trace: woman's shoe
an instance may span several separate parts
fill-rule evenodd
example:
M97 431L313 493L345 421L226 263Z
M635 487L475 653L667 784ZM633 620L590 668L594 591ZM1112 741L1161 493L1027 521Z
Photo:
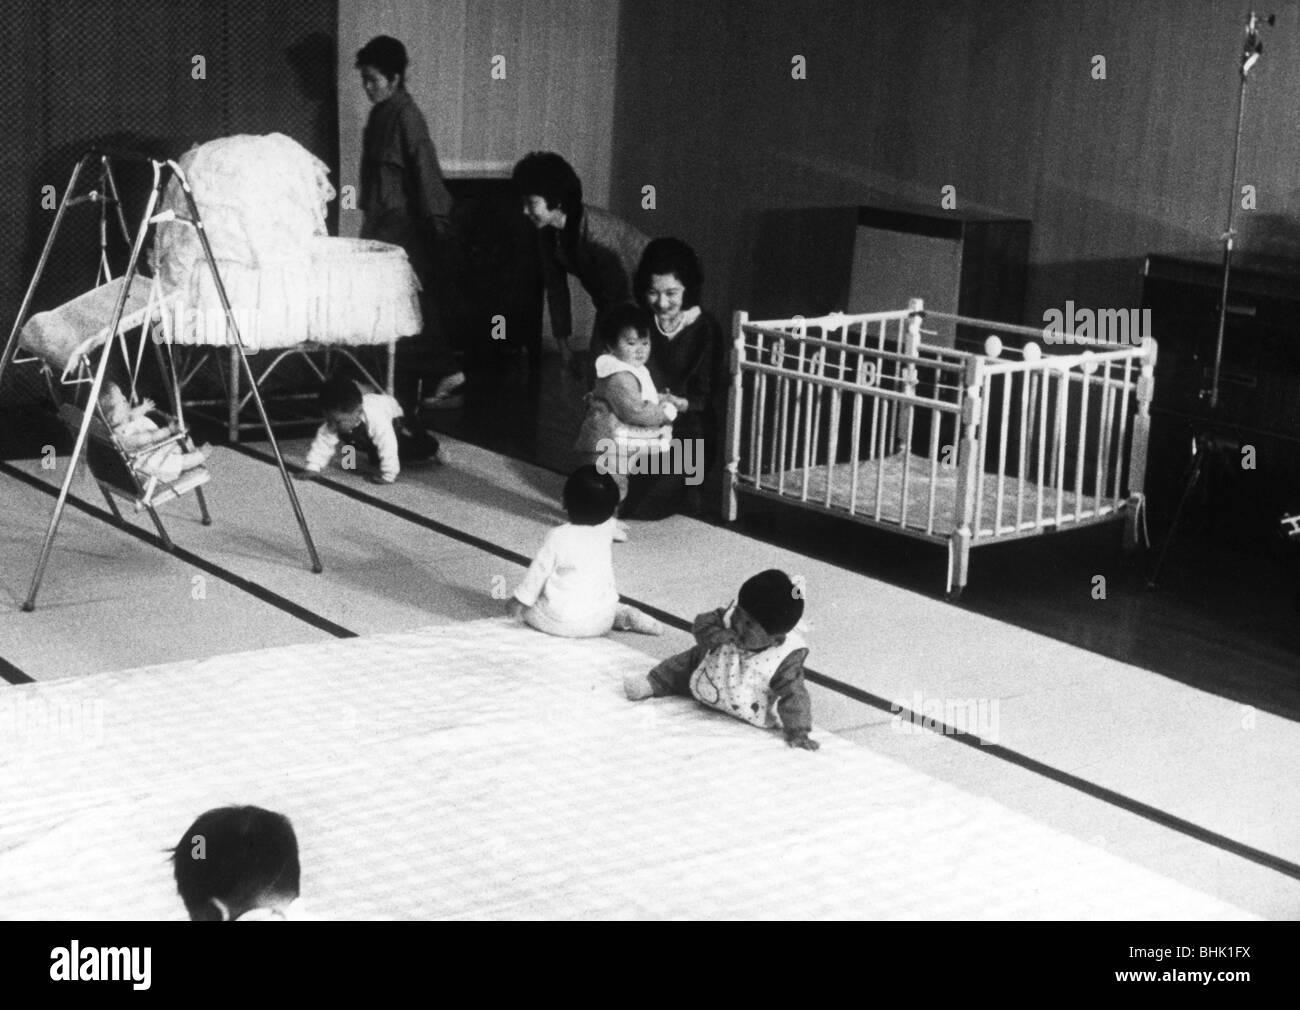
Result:
M441 379L433 395L422 400L422 408L433 410L446 409L456 409L464 406L463 388L466 383L466 375L462 372L458 372Z

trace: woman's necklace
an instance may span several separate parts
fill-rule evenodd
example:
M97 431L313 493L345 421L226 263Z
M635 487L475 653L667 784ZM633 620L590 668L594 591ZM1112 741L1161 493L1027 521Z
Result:
M658 315L654 317L656 327L663 336L668 337L674 336L682 329L685 322L685 313L678 313L676 325L670 330L665 329L661 324Z

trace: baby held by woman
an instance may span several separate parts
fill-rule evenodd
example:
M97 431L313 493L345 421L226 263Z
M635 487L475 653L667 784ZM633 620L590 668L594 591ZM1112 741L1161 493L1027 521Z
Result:
M605 351L595 359L596 384L588 399L588 408L574 448L616 480L620 502L627 496L629 462L639 453L667 451L671 438L671 425L678 413L690 406L685 399L657 389L647 366L650 354L650 314L631 303L613 306L598 321L596 336ZM626 540L626 528L620 523L616 524L617 540Z

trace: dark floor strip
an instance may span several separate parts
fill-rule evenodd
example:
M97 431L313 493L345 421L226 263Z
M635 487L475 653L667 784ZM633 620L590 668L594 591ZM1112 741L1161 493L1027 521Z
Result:
M323 476L317 476L315 482L363 504L370 506L449 538L484 551L500 558L526 566L532 563L530 558L411 510L376 497L350 484L346 484ZM233 444L224 447L273 466L277 463L274 456L243 444ZM293 466L286 461L286 465L295 470L302 468Z
M1287 876L1300 881L1300 865L1237 841L1001 746L984 742L979 737L936 722L934 731L986 754L1011 763L1096 799ZM526 566L532 562L530 558L405 508L375 497L353 486L319 476L316 482L357 501L499 557ZM929 727L930 719L885 699L805 667L806 680L884 712ZM691 624L677 616L629 597L620 597L624 602L679 630L690 631ZM275 460L271 455L241 444L227 447L274 466Z
M531 564L531 558L411 510L376 497L354 486L319 475L314 482L363 504L375 508L449 538L526 567ZM619 596L623 602L635 607L665 623L689 632L691 625L676 616L630 597ZM275 457L243 444L233 444L225 447L274 466ZM830 677L825 679L834 684Z
M0 678L11 684L18 684L35 683L35 680L24 673L17 667L10 663L2 657L0 657Z
M217 578L274 607L318 629L338 638L358 637L356 632L341 626L287 598L271 591L219 565L205 559L180 546L175 546L174 550L168 553L179 560ZM106 510L94 507L70 493L67 499L69 505L103 522L161 550L166 551L159 537L127 523L118 524L112 515ZM59 496L57 488L0 460L0 472L8 474L53 498Z

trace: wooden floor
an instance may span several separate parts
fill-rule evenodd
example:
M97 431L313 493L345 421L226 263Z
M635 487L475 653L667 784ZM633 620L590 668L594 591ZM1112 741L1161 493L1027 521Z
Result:
M1300 552L1276 539L1271 528L1235 528L1231 517L1215 513L1212 503L1195 503L1174 539L1157 589L1147 585L1166 535L1174 501L1158 495L1148 503L1151 549L1130 558L1121 553L1119 526L1108 525L973 550L969 584L957 606L1126 662L1222 697L1300 722ZM561 367L556 355L545 356L540 375L530 377L524 359L502 358L507 364L471 382L464 409L425 414L431 427L498 453L562 474L579 463L571 445L584 409L582 384ZM742 497L737 532L915 591L938 595L944 590L946 550L760 498ZM0 411L0 459L33 458L47 443L62 447L65 433L45 408ZM720 525L716 482L705 484L705 512L696 518ZM287 428L285 437L308 435L311 428ZM1098 576L1104 578L1105 599L1097 599ZM223 441L222 431L204 433L215 442Z
M1148 587L1176 502L1159 494L1148 504L1151 549L1131 558L1122 555L1120 527L1109 525L973 550L970 583L957 606L1153 671L1195 688L1300 721L1300 551L1288 550L1269 527L1242 529L1208 503L1190 509L1170 550L1157 589ZM529 384L519 373L498 375L477 384L463 411L429 414L435 427L498 452L562 472L576 464L570 446L583 410L581 385L548 356L539 381ZM935 595L944 592L945 550L760 498L742 498L738 531L903 587ZM715 492L703 520L719 523ZM1104 577L1105 599L1096 599L1098 575Z
M1151 550L1130 558L1121 554L1119 529L1111 525L974 550L970 583L957 606L1154 671L1198 689L1300 721L1300 557L1265 528L1240 529L1210 505L1193 507L1173 543L1157 589L1148 586L1175 502L1158 496L1149 503ZM426 414L430 426L499 453L563 474L578 462L571 445L584 408L582 386L549 354L531 382L523 361L472 382L464 409ZM946 551L849 522L745 496L735 530L909 589L937 595L943 591ZM44 444L63 445L64 432L45 408L0 411L0 459L33 458ZM706 512L696 518L718 524L718 492L713 482L705 483ZM1104 577L1105 599L1097 599L1097 576ZM302 427L286 431L288 437L310 433ZM206 435L219 443L223 433L213 430Z

